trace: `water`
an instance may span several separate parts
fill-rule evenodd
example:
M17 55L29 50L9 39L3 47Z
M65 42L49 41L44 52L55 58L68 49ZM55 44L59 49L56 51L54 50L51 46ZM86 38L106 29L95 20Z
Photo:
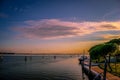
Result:
M39 55L31 55L33 56L25 55L19 55L15 56L3 56L3 60L1 61L0 62L0 80L83 80L83 73L82 75L81 65L79 65L78 59L79 58L75 56L61 55L54 56L50 55L43 56ZM88 80L88 79L85 74L84 76L85 78L84 80Z

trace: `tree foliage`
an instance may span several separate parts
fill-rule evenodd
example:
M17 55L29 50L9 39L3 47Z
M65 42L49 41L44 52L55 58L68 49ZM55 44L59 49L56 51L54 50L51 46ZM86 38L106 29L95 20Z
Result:
M98 59L96 58L107 56L105 55L111 54L116 51L117 47L116 44L112 43L104 43L106 44L102 44L96 45L94 46L89 49L91 59L92 58L93 59Z
M115 44L120 45L120 38L116 39L113 39L106 43L117 43Z
M90 48L89 50L90 58L90 62L89 69L91 69L90 65L91 67L91 59L97 59L101 57L104 57L105 61L105 64L104 67L105 65L104 70L104 80L106 80L106 76L107 66L108 63L109 69L111 69L112 72L112 68L110 66L110 57L113 53L114 56L119 50L119 47L118 47L120 44L120 38L118 39L113 39L108 42L107 42L103 44L96 45ZM109 55L109 63L107 60L107 55Z
M101 54L100 50L103 45L104 44L98 44L100 45L96 45L90 48L89 50L91 59L95 59L99 58Z

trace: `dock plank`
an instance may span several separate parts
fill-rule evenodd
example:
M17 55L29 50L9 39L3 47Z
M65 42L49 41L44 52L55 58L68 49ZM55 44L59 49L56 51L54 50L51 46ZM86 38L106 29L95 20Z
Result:
M120 80L120 77L114 75L108 72L107 72L106 76L107 80ZM92 66L91 69L99 73L105 72L97 66Z

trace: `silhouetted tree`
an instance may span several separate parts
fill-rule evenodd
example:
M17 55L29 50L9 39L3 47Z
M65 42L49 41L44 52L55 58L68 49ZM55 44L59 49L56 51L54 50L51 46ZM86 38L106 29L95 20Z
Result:
M113 43L107 43L105 44L106 43L102 44L96 45L91 48L90 47L89 53L90 51L89 55L90 53L90 58L92 59L96 59L100 57L104 57L105 61L105 66L104 69L105 67L104 72L104 80L106 80L106 74L107 68L106 70L107 66L107 62L108 63L107 59L107 55L111 53L115 52L116 48L116 45ZM91 70L91 68L90 66L92 65L89 66ZM90 61L91 61L91 60L90 59ZM91 65L91 62L90 63Z
M117 62L116 58L117 60L116 55L119 54L120 50L119 51L120 42L120 38L116 39L113 39L106 43L112 43L116 44L117 48L115 53L113 53L109 54L109 65L111 69L110 63L111 55L114 55L115 57L115 71L117 71L116 66Z

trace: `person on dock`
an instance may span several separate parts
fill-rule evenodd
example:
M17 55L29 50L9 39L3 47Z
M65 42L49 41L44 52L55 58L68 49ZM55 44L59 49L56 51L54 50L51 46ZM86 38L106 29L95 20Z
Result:
M56 59L56 56L54 56L54 59Z
M26 63L27 59L27 56L25 56L24 60Z

